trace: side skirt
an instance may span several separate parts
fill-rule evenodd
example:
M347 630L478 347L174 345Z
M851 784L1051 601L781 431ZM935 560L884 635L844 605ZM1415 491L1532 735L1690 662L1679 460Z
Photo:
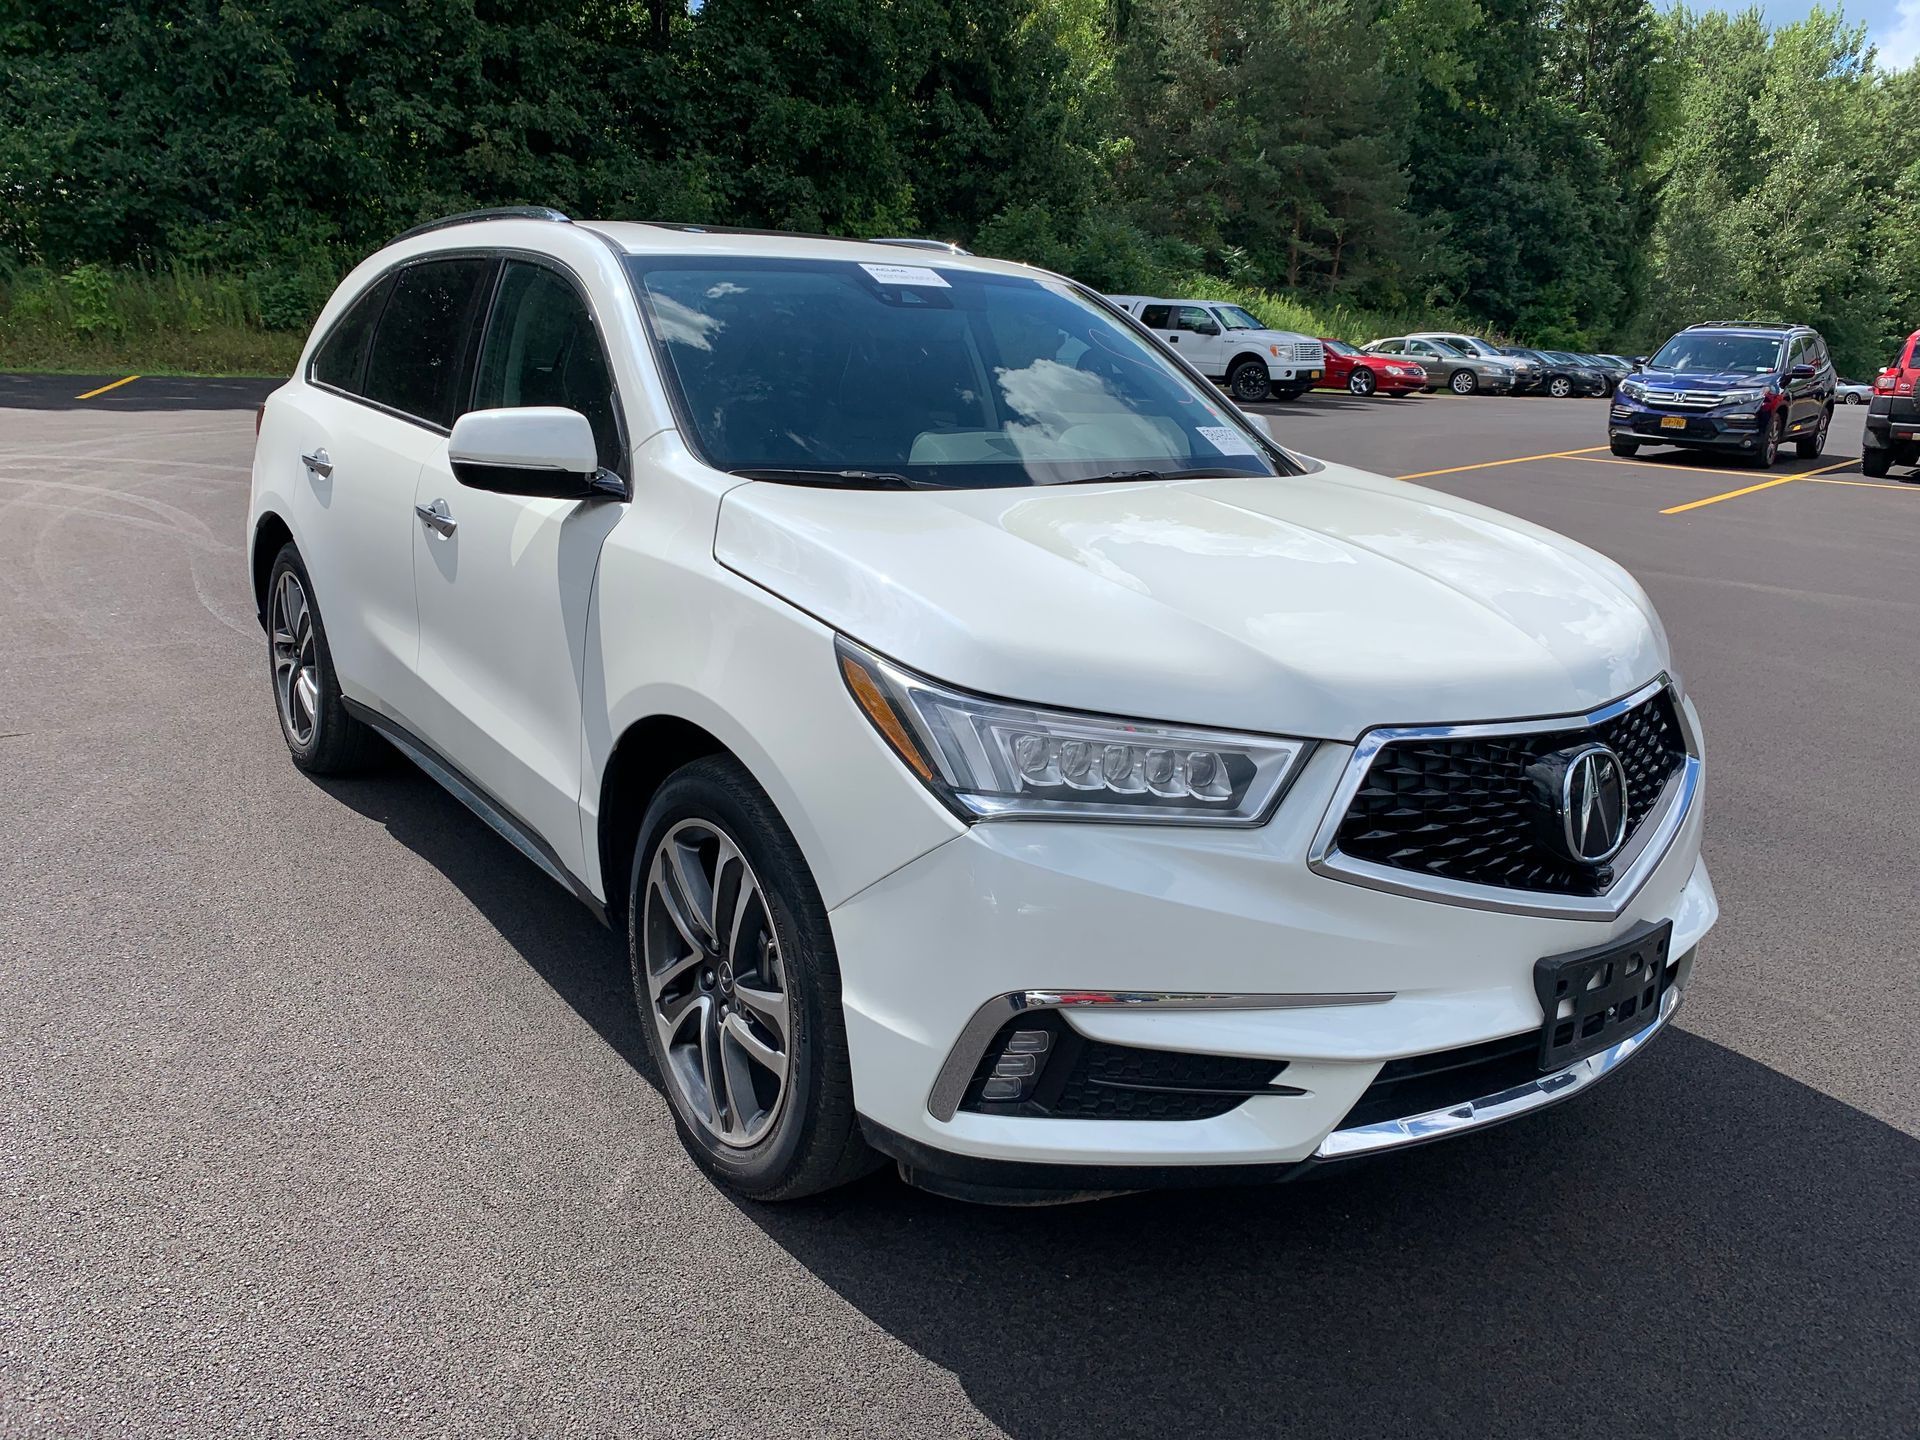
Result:
M343 696L344 707L357 719L370 726L548 876L583 903L602 925L612 927L607 907L568 871L555 852L527 825L450 762L399 723L364 704Z

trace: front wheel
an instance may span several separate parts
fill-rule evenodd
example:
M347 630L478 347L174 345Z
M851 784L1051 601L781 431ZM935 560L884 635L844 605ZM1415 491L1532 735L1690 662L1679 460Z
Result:
M1851 405L1858 405L1864 403L1862 397L1857 394L1849 392L1844 397L1844 403Z
M1371 370L1362 366L1356 366L1350 374L1347 387L1353 395L1361 397L1371 396L1377 388L1377 381Z
M1640 448L1638 443L1632 440L1614 437L1609 440L1609 447L1613 456L1624 458L1630 458L1636 456Z
M664 783L646 810L629 880L628 930L632 978L646 1043L662 1081L682 1143L705 1172L732 1191L759 1200L791 1199L833 1188L873 1169L878 1159L863 1141L856 1121L836 952L823 903L799 848L771 801L737 760L711 756L684 766Z
M1478 387L1478 378L1472 370L1456 370L1449 379L1449 387L1455 394L1465 396L1474 394Z
M1803 459L1817 458L1823 452L1832 416L1831 407L1823 410L1815 432L1810 436L1797 439L1795 443L1797 457Z
M1759 449L1747 458L1751 468L1770 469L1776 463L1784 424L1784 416L1776 414L1770 422L1761 440Z
M1550 379L1547 387L1549 395L1554 398L1568 398L1572 393L1573 387L1571 381L1565 377L1557 376Z
M1255 359L1244 359L1234 366L1228 376L1229 388L1235 399L1244 403L1257 402L1270 398L1270 380L1265 366Z

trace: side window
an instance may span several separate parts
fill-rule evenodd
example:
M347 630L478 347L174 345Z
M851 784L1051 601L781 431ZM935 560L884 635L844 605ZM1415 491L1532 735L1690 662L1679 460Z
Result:
M1407 353L1430 357L1438 354L1434 347L1422 341L1410 341L1406 343Z
M334 326L315 354L310 373L313 381L352 393L359 393L366 359L375 327L393 285L393 275L387 275L378 280L361 295Z
M1177 328L1185 331L1198 333L1208 329L1218 329L1217 323L1204 308L1196 306L1181 306L1178 313Z
M481 351L473 405L476 409L560 406L579 411L592 425L601 466L613 471L621 467L621 448L610 369L585 303L570 281L542 266L520 261L508 261Z
M1377 343L1367 348L1376 353L1396 355L1404 353L1405 348L1402 341L1397 340L1386 340Z
M367 366L363 395L401 412L443 427L450 425L458 407L458 383L462 375L474 314L493 263L485 258L460 258L421 262L401 270L377 328Z
M1790 346L1786 363L1788 371L1797 365L1810 362L1809 346L1805 337L1798 337L1793 340Z
M1140 316L1142 324L1151 329L1164 330L1172 328L1172 307L1165 305L1151 305L1143 307Z

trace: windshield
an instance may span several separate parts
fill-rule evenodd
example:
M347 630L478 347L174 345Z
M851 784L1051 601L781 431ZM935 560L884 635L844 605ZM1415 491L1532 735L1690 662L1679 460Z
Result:
M1349 356L1361 353L1357 348L1346 342L1334 339L1329 339L1322 342L1325 350L1338 355Z
M1032 485L1189 474L1272 475L1281 464L1242 419L1112 314L1064 281L931 266L751 257L634 257L626 261L695 450L717 468L802 483L895 484L949 488Z
M1239 307L1230 305L1217 305L1213 308L1227 330L1251 329L1257 330L1266 328L1259 320L1247 311Z
M1683 373L1725 373L1764 374L1776 371L1785 342L1778 338L1746 335L1684 332L1670 340L1652 357L1648 368Z

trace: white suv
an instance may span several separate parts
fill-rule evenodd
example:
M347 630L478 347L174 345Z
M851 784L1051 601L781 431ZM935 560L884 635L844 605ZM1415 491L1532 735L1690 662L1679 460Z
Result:
M1319 340L1297 333L1270 329L1241 306L1206 300L1171 300L1121 295L1107 297L1180 354L1195 370L1225 386L1243 404L1269 399L1292 400L1312 389L1325 372L1324 348Z
M465 217L404 236L353 271L324 310L295 376L265 403L251 485L250 556L281 724L296 765L320 773L354 765L384 736L628 939L642 1027L687 1148L721 1182L761 1199L816 1192L891 1156L912 1182L972 1198L1030 1198L1221 1178L1265 1178L1484 1126L1579 1092L1635 1053L1674 1012L1717 904L1700 856L1702 744L1646 595L1615 563L1548 532L1464 501L1299 457L1275 444L1152 337L1069 280L1005 262L816 238L634 223L576 224L553 214Z

